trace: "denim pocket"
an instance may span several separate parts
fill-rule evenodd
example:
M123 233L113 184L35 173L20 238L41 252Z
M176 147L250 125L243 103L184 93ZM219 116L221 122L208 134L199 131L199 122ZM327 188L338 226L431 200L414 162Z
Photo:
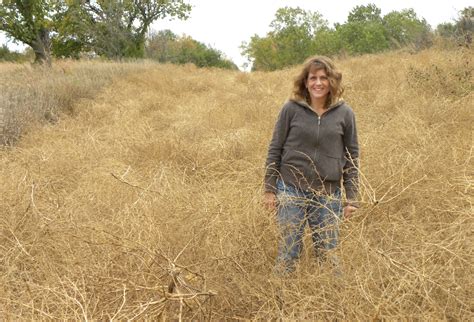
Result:
M328 209L333 213L340 219L342 218L343 209L342 204L342 193L341 188L338 187L334 193L328 196L326 200Z
M307 203L307 199L303 193L293 186L284 184L284 182L280 180L277 180L277 192L276 194L279 205L284 206L297 206L302 207Z

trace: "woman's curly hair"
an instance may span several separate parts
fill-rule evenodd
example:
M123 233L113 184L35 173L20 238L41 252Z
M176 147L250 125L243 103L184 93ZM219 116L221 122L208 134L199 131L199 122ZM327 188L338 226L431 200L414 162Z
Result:
M303 66L303 68L300 73L295 79L292 99L296 101L305 101L309 104L311 104L310 97L306 84L309 73L313 71L321 70L321 69L325 70L329 80L330 88L326 103L326 108L327 108L337 102L342 96L344 90L341 83L342 79L342 74L335 67L334 63L330 58L323 56L314 56L307 59Z

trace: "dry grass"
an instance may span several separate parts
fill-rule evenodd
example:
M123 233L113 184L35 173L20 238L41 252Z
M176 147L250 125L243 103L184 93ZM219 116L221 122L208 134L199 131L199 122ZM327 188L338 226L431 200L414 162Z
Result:
M8 319L129 319L133 318L194 319L380 319L418 318L429 319L473 319L473 218L472 214L473 176L472 51L427 51L414 55L402 52L339 61L347 83L346 98L357 113L362 153L362 206L357 216L342 225L342 243L338 250L343 263L344 277L336 279L328 268L316 266L307 246L296 274L284 280L271 275L275 255L277 230L273 214L264 212L260 203L264 158L277 112L288 95L295 70L254 74L163 65L137 65L137 69L100 91L96 97L73 104L74 114L62 116L55 126L34 127L13 147L0 151L0 170L2 215L0 225L0 314ZM70 65L72 73L102 68Z
M92 99L101 88L109 84L114 79L119 78L129 73L147 69L148 64L121 64L98 62L85 62L57 61L52 69L48 68L34 67L30 64L1 63L0 67L1 71L0 78L0 145L13 145L28 129L33 124L53 124L57 122L61 113L70 115L74 113L74 106L81 105L80 99Z

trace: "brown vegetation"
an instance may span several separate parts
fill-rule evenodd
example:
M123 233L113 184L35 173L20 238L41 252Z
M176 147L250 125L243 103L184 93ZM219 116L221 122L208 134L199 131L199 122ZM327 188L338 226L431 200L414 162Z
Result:
M0 145L10 145L15 143L33 123L55 123L58 119L60 113L73 114L73 106L81 105L80 99L91 99L100 89L108 84L114 79L119 78L127 73L147 70L147 65L138 63L122 64L99 62L89 62L73 63L66 61L57 61L53 68L42 67L25 64L4 63L0 65Z
M264 158L276 115L289 94L295 70L247 74L238 72L149 64L133 67L95 95L76 101L76 92L54 78L29 70L18 76L18 67L0 65L3 81L24 82L23 92L39 101L51 99L47 92L26 84L27 79L36 78L63 100L74 102L53 126L33 126L15 146L0 149L1 210L0 233L0 314L9 319L128 319L132 318L241 319L376 319L380 318L473 319L473 210L473 114L472 49L453 51L426 50L415 55L401 52L355 58L339 61L346 85L346 98L357 114L362 155L361 210L342 225L342 242L338 250L343 263L344 276L336 279L328 268L315 265L311 251L307 246L296 274L283 280L272 275L277 233L273 214L265 212L260 203ZM104 67L82 63L63 66L74 75L91 73ZM122 68L120 64L107 64L108 68Z

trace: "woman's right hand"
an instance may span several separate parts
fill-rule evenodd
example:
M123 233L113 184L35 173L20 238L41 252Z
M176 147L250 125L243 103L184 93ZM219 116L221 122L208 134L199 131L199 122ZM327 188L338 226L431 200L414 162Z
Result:
M264 195L264 199L263 201L265 208L271 211L272 211L276 210L277 206L277 199L275 193L271 192L265 192Z

